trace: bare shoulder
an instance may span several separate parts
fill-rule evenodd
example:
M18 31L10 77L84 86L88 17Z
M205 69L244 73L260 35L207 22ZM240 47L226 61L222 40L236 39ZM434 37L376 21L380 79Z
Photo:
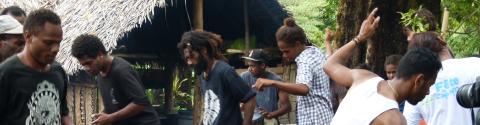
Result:
M371 125L407 125L405 117L403 116L401 112L400 112L396 109L391 109L382 113L374 119L371 123Z
M377 77L379 76L374 73L370 71L362 69L352 69L351 72L352 72L353 82L352 87L353 87L361 83L365 82L365 81L375 77Z

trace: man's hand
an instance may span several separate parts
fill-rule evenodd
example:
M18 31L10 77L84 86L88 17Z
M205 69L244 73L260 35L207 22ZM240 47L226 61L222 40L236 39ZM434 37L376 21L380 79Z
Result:
M372 36L373 36L380 20L380 16L374 17L378 9L379 8L375 8L363 22L361 26L360 31L356 38L358 39L358 42L362 42L366 40Z
M110 114L102 113L98 114L93 115L93 119L96 119L91 123L94 125L108 125L112 124L113 120Z
M269 112L262 108L259 108L260 113L264 118L268 119L272 119L273 117L273 115Z
M272 86L275 82L276 81L262 78L258 78L256 82L252 87L256 89L258 91L263 91L263 88Z
M364 42L368 39L374 34L380 20L380 17L374 17L378 9L376 7L363 22L358 35L351 41L339 48L333 55L329 56L326 62L323 67L324 70L327 75L338 84L344 86L349 87L353 87L355 83L365 80L362 78L370 78L378 76L371 72L363 72L363 70L353 70L348 67L344 65L352 55L355 48L359 42Z

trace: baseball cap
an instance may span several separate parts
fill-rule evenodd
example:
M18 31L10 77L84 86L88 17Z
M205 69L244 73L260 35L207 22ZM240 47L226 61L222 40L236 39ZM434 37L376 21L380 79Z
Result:
M244 59L255 61L263 62L265 63L267 62L266 55L263 51L264 50L259 49L255 49L250 51L248 56L246 57L241 57Z
M16 19L9 15L1 15L0 18L0 34L23 34L23 28L22 24L19 23Z

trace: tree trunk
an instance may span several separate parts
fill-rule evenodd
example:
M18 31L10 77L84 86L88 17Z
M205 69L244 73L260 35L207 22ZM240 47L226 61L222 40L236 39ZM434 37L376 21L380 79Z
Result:
M382 77L386 78L384 71L384 61L387 56L393 54L405 54L407 47L406 37L402 31L403 27L400 23L401 15L397 12L405 12L412 8L417 8L421 5L432 12L436 17L438 23L440 18L440 0L410 0L406 1L402 0L341 0L339 11L337 17L338 28L337 28L335 48L338 48L353 39L358 33L362 22L370 11L376 7L380 10L376 13L381 17L379 26L376 31L375 35L367 42L367 45L359 45L358 49L353 53L355 53L349 65L352 67L364 62L371 66L371 70Z
M334 43L334 48L338 49L339 48L354 38L358 34L361 24L366 17L367 13L368 5L369 0L341 0L339 6L339 10L337 16L337 30L335 36L337 36ZM366 45L359 45L354 52L353 57L348 63L349 66L352 67L359 64L365 62L365 57L364 53L366 52Z

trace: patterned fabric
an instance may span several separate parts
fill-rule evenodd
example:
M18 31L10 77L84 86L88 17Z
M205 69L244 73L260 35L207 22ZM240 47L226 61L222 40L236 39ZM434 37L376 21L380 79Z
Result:
M297 121L299 125L325 125L329 124L333 117L333 111L331 103L331 93L330 89L329 78L323 70L323 66L326 60L325 54L316 47L309 46L295 59L297 66L296 84L304 84L308 86L309 90L308 94L305 96L297 96Z

